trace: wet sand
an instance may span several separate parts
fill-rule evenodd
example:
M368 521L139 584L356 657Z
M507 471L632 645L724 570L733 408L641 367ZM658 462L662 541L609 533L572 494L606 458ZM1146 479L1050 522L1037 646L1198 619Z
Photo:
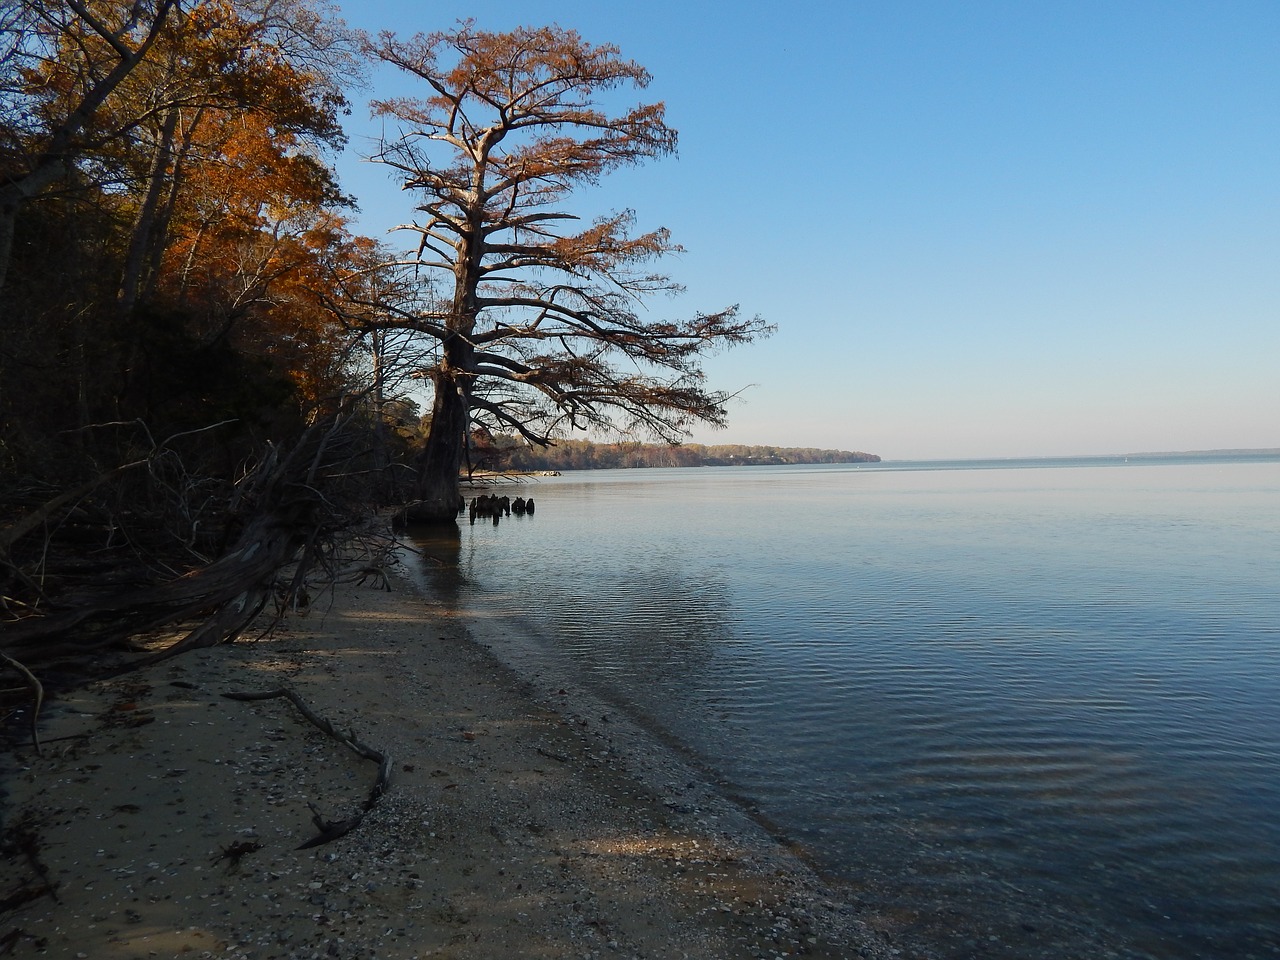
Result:
M682 762L570 690L512 674L429 601L393 579L391 592L352 584L319 598L308 616L290 618L268 638L197 652L68 693L45 707L42 756L23 741L4 759L3 850L0 873L0 955L100 958L179 957L322 958L571 958L906 957L876 932L876 925ZM327 822L360 812L379 767L321 732L286 699L236 702L223 694L291 688L319 717L390 758L391 786L356 829L329 843L298 849L316 834L312 807Z

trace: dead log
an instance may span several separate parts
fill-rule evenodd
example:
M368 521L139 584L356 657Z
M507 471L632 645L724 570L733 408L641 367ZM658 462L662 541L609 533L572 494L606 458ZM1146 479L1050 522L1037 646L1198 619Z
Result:
M306 536L303 517L258 517L240 537L236 547L209 566L172 581L145 588L92 598L45 617L30 617L3 625L0 640L4 647L25 660L89 652L113 645L126 636L186 621L212 610L206 619L165 653L170 654L235 639L263 607L277 572L294 559Z
M139 460L112 469L46 502L14 523L0 530L0 557L5 556L16 541L49 521L60 509L75 502L103 484L135 468L146 464L147 460Z
M356 449L355 440L343 432L348 420L338 418L312 427L287 452L271 446L262 460L237 483L227 501L222 521L231 541L212 562L157 580L155 570L173 570L159 557L122 584L102 580L42 601L38 613L0 623L0 650L28 665L58 657L89 655L123 643L128 637L195 621L195 626L174 644L151 659L237 639L272 597L281 571L296 563L298 571L283 589L287 595L303 589L306 572L316 566L333 566L320 556L337 550L345 533L369 515L360 491L336 490L326 484L326 475L341 476L341 467ZM4 532L9 544L34 528L29 517ZM52 500L36 513L47 516ZM144 585L127 585L131 579Z

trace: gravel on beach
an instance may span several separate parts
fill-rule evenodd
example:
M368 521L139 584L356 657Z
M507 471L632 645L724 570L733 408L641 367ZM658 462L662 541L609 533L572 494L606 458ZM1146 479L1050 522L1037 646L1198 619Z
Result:
M870 917L677 759L574 691L514 675L468 637L465 627L393 581L394 592L347 584L265 638L192 653L70 691L44 707L41 755L21 739L25 722L12 722L0 796L0 956L88 958L193 957L294 958L647 958L905 958ZM300 849L323 823L358 816L368 799L379 768L305 720L286 698L239 702L222 694L288 688L339 732L390 757L391 784L356 827L333 841Z

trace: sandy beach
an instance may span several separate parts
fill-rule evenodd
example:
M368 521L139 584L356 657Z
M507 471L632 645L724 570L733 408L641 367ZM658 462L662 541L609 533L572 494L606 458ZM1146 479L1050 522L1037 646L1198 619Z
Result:
M197 652L65 693L46 705L40 724L43 752L20 740L4 760L0 956L87 958L190 957L301 958L707 958L903 956L809 867L679 760L573 689L513 674L427 598L393 578L389 592L369 584L341 586L264 638ZM298 849L318 833L312 814L337 822L362 810L379 767L319 730L286 698L239 702L223 694L284 688L345 734L390 758L391 785L357 828L334 841Z

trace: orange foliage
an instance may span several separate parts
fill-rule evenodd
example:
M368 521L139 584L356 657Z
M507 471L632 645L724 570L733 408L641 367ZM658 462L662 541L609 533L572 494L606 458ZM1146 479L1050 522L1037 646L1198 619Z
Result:
M227 337L243 352L264 357L293 380L303 401L313 404L337 391L345 342L326 304L334 298L333 264L350 239L337 209L347 203L317 151L343 142L338 116L345 105L336 79L323 71L323 56L294 56L288 45L307 42L278 18L250 15L235 0L194 0L184 4L148 53L86 126L77 150L107 190L102 200L135 226L125 260L122 298L128 310L136 303L181 310L198 342ZM28 90L49 118L68 108L94 76L111 65L113 53L107 40L82 23L56 37L49 57L24 75ZM87 10L114 27L121 8L111 0L87 0ZM284 7L306 13L310 0L288 0Z

